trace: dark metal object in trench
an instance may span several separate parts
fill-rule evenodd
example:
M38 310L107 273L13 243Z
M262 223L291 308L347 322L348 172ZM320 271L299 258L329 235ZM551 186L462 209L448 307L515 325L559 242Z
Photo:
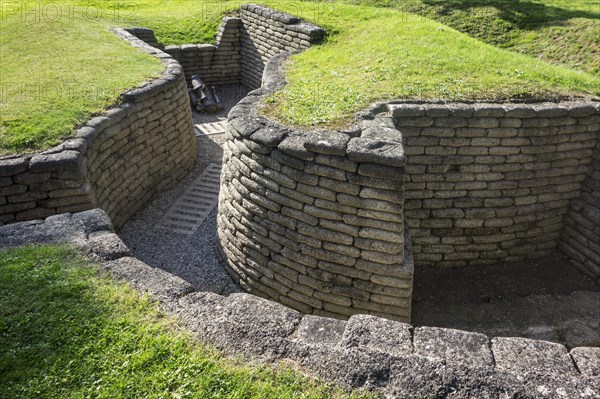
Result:
M215 86L208 87L200 76L194 75L191 79L191 87L188 91L192 108L199 112L213 113L224 109L224 107L219 96L217 95L217 91Z

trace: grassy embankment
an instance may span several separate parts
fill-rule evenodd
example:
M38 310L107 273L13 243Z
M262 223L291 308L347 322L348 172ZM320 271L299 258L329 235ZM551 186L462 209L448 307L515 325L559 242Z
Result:
M287 68L289 85L270 100L267 112L285 122L299 125L336 127L345 124L353 113L374 101L395 98L462 100L483 100L587 98L600 96L600 78L597 73L598 14L591 2L558 0L531 1L516 0L515 9L498 0L445 1L423 0L407 3L367 0L367 4L277 1L273 5L325 27L329 36L325 42L295 57ZM108 30L112 26L142 25L153 28L163 45L210 41L222 16L232 12L239 3L179 0L166 3L146 0L124 3L117 1L93 2L81 0L74 7L72 2L54 2L74 11L66 16L25 21L20 13L3 14L0 41L0 77L3 89L0 107L0 154L19 153L44 149L69 136L77 125L117 100L120 92L158 74L161 64L112 36ZM511 50L517 50L548 59L557 65ZM526 23L536 18L545 18L555 23ZM431 18L405 12L407 7ZM34 89L20 89L34 82ZM562 39L554 41L551 31Z
M314 399L368 397L360 394L349 395L315 380L309 380L288 369L252 366L242 362L225 359L215 351L198 343L171 318L165 315L147 296L141 297L126 284L100 274L94 264L67 247L27 247L0 252L0 397L13 399L124 398L199 398L241 399L246 398L291 398Z

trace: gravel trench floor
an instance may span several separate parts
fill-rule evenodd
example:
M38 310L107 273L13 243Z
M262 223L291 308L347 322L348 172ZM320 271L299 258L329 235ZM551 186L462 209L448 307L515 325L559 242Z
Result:
M242 291L232 280L219 263L216 252L216 206L197 231L192 235L181 234L157 228L157 223L169 208L192 182L199 177L210 163L221 164L223 152L221 146L224 142L224 133L197 137L199 155L195 167L179 184L155 198L151 203L133 217L119 232L120 237L139 259L154 267L160 268L182 278L192 284L198 291L208 291L226 295ZM220 89L220 94L225 106L225 110L210 114L202 114L194 112L194 124L216 122L225 120L230 109L247 94L247 90L239 86L227 86Z
M223 139L224 134L198 138L200 153L199 160L194 169L182 182L172 189L160 195L149 205L131 219L120 231L119 235L125 243L139 259L154 267L160 268L182 278L192 284L198 291L209 291L226 295L233 292L241 292L240 288L232 280L219 263L216 252L216 206L194 234L190 235L181 234L161 229L155 226L169 208L171 204L179 198L188 185L196 179L211 162L220 163L222 154L221 148L217 143Z

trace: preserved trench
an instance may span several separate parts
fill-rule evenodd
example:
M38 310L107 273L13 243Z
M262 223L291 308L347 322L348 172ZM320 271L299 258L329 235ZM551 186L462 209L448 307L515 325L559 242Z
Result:
M224 153L218 239L220 258L235 281L245 289L308 313L343 318L364 312L405 321L411 320L411 300L419 311L418 324L478 330L491 335L519 335L578 345L598 343L595 284L567 266L567 258L556 253L557 246L563 247L574 215L573 206L580 203L580 187L593 187L598 123L597 103L476 104L390 103L378 105L359 115L359 121L352 132L305 132L284 127L257 114L261 92L272 92L286 83L278 68L285 56L272 57L308 44L271 41L274 32L291 37L304 28L308 42L322 37L319 28L261 7L245 6L239 18L225 18L215 45L186 45L165 48L191 70L185 75L206 74L221 84L241 84L250 89L258 88L257 70L231 67L245 56L268 67L262 76L263 87L242 100L230 114L230 132L217 140ZM181 268L181 263L170 262L165 252L139 238L130 243L145 248L166 267ZM195 275L194 268L203 267L191 248L182 275ZM593 262L580 257L568 260L594 278ZM216 292L240 289L221 274ZM457 288L457 284L473 286L471 295L454 295L447 287ZM413 255L419 267L416 296L412 299ZM151 31L138 28L137 32L149 42L155 41ZM592 221L578 227L593 236ZM209 270L220 271L212 256ZM228 62L234 77L222 73ZM549 315L539 309L564 309ZM593 259L594 244L584 253ZM449 294L441 299L432 290ZM413 244L410 252L403 247L405 242ZM454 267L443 274L438 267ZM423 279L431 279L431 291ZM593 242L584 235L581 242ZM212 71L210 60L218 63ZM410 231L410 241L402 236Z
M192 133L188 105L176 103L185 114L168 123L184 131L180 170L150 190L140 189L141 201L112 202L104 206L135 255L150 264L191 281L195 290L229 294L242 288L319 318L313 319L335 330L331 317L351 320L340 329L361 325L360 330L376 332L375 324L419 335L407 351L438 358L424 342L430 338L436 350L448 344L450 335L457 339L455 351L474 338L489 348L487 337L466 334L458 339L454 330L429 330L377 319L360 319L364 313L410 323L415 278L415 267L488 267L501 261L519 262L544 257L561 249L573 266L597 281L599 274L598 140L600 109L598 103L486 104L435 104L403 102L380 103L359 114L354 128L344 132L307 132L283 126L256 113L262 96L286 84L280 66L290 51L302 50L323 38L323 30L291 16L258 6L245 5L237 17L224 19L215 45L192 45L154 49L134 37L157 47L152 31L136 27L121 34L135 45L164 59L179 90L184 76L198 74L209 78L211 84L240 85L251 92L229 112L229 131L223 136L196 139L206 145L198 151L207 156L183 183L159 197L127 223L133 213L147 204L160 189L171 186L189 170L198 153L188 136ZM16 207L2 207L4 223L90 208L98 205L98 180L80 168L92 156L79 158L68 151L84 154L97 129L113 144L128 128L113 124L141 116L134 111L115 111L93 121L80 137L42 155L0 160L1 172L12 181L3 185L4 201L19 204L15 195L45 190L44 198ZM201 238L188 246L178 234L165 235L153 222L204 168L223 156L219 206L192 237ZM579 319L552 331L501 331L497 335L519 335L565 342L561 329L579 332L579 338L571 338L569 346L598 346L598 291L587 282L575 284L590 290L572 294L572 310ZM565 360L565 350L540 341L494 341L487 363L522 371L549 357ZM586 374L594 377L598 348L583 348L569 355ZM154 85L128 97L134 102L158 93L157 102L171 98ZM84 171L71 180L81 185L67 193L58 180L68 177L64 170ZM519 299L497 321L508 325L509 313L532 307ZM538 309L561 303L564 311L564 298L558 296L536 304ZM128 174L113 193L126 193L121 187L137 178ZM171 244L176 251L156 251L161 240ZM509 368L517 352L529 354ZM499 308L492 305L481 312L489 315ZM43 171L39 165L45 163L58 170ZM239 286L222 272L222 263ZM161 165L162 153L150 165ZM105 157L114 148L104 144ZM542 321L551 324L555 313ZM59 203L47 198L66 198ZM57 186L43 185L49 179ZM573 273L565 272L568 281Z

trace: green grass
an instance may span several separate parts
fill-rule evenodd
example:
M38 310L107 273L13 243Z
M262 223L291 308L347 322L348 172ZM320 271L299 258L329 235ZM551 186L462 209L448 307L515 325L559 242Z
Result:
M407 2L384 0L348 0L352 3L360 3L383 7L395 8L429 17L485 42L534 56L550 62L594 74L600 74L600 0L412 0Z
M600 77L547 63L535 58L490 45L429 19L391 9L362 6L348 6L339 4L336 15L327 20L327 24L337 27L338 31L323 44L294 57L285 70L289 83L284 90L272 97L266 111L286 123L310 126L320 125L335 127L346 124L353 113L374 101L392 98L459 100L481 100L544 99L600 96Z
M532 98L588 98L600 96L599 55L600 32L598 0L415 0L410 2L386 0L346 0L338 2L300 2L285 0L260 2L302 17L324 27L328 35L326 42L294 58L287 68L290 85L271 99L265 111L284 122L298 125L336 127L347 124L353 114L373 101L395 98L460 100L502 100ZM157 74L161 65L108 33L109 26L146 26L154 29L161 44L210 42L222 16L232 13L241 3L232 1L186 0L154 1L80 0L51 3L77 5L74 18L63 17L58 21L43 19L33 24L21 22L20 15L5 15L1 17L0 54L0 78L4 92L0 104L0 154L19 153L44 149L69 136L77 125L116 100L121 91ZM32 82L52 90L41 90L43 95L14 90L15 84L24 87ZM72 88L74 95L57 92L56 88ZM83 10L88 10L88 15L99 15L96 19L82 17ZM97 95L87 95L90 89Z
M83 7L89 6L94 9L101 9L105 20L120 26L141 26L153 29L157 38L162 45L198 43L214 43L214 36L223 17L236 11L242 3L234 1L184 0L171 0L167 2L154 0L135 0L125 2L121 0L104 0L100 3L96 0L80 0L75 2Z
M133 48L110 32L107 23L80 17L34 20L23 22L19 15L1 19L0 52L0 83L2 90L0 101L0 154L30 152L47 148L58 143L65 137L72 134L76 126L115 103L122 92L152 78L159 77L163 68L161 63L153 57Z
M170 318L164 315L148 297L141 297L128 286L98 273L96 267L73 250L62 247L28 247L0 252L0 397L13 399L122 398L221 398L225 399L248 398L327 398L360 397L356 394L349 396L329 386L300 376L288 369L251 366L223 358L213 350L198 344Z

